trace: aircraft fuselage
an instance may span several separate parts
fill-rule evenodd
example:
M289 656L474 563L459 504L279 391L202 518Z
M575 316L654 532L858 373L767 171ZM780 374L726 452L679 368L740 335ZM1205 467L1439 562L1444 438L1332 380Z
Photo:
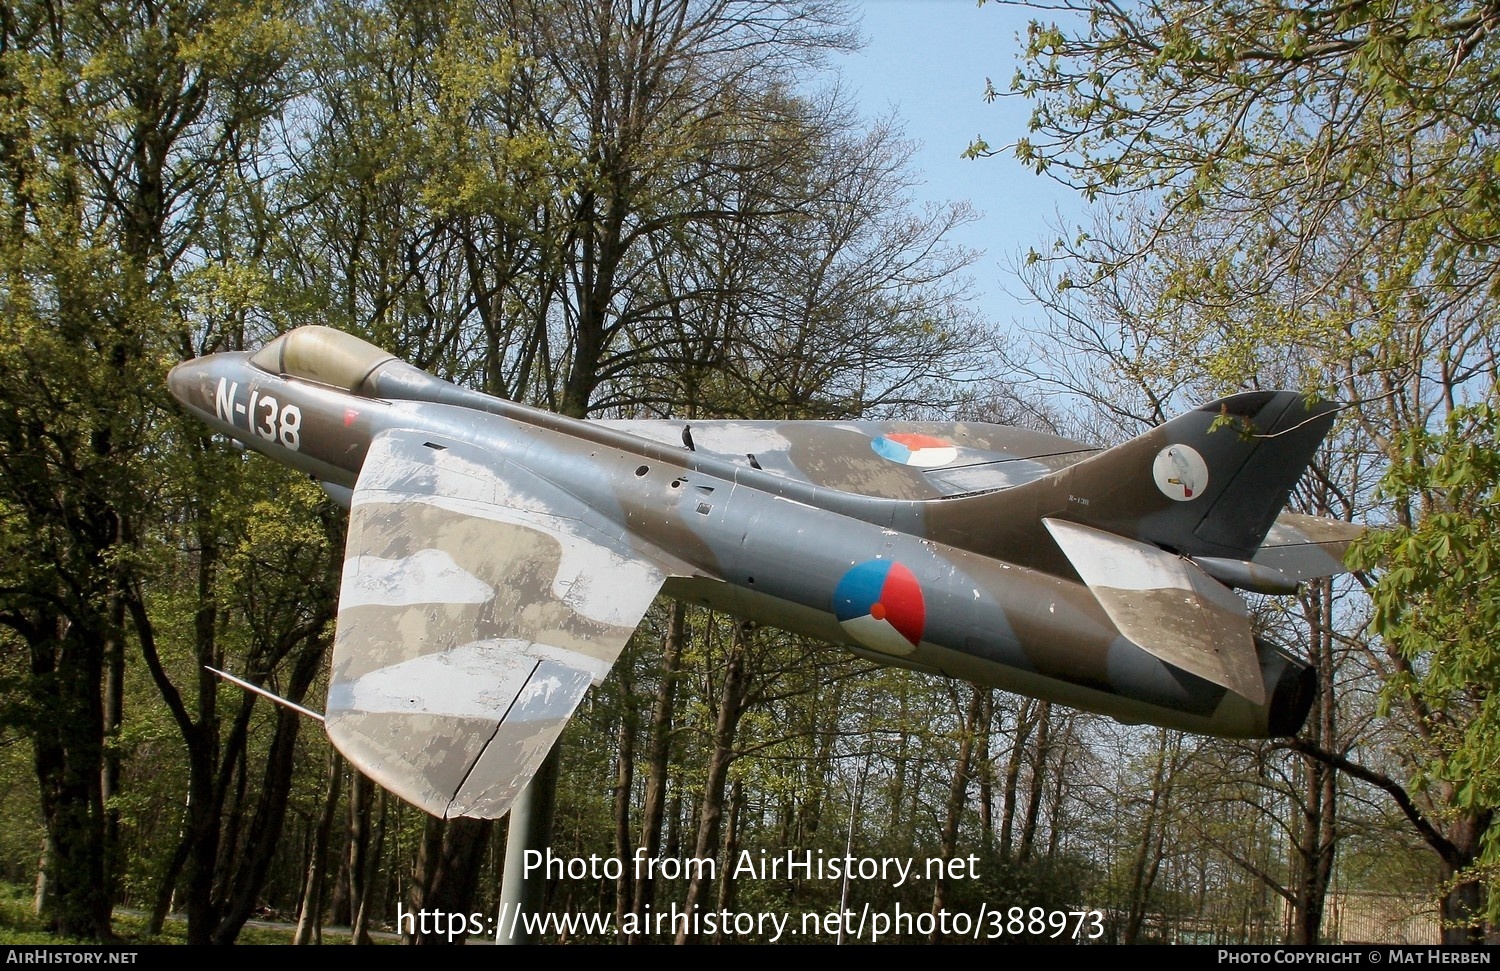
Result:
M1075 576L1037 525L1006 559L962 548L958 529L946 527L943 542L930 537L933 504L949 500L888 499L829 489L755 468L753 461L663 444L599 423L575 420L462 389L396 362L376 395L269 372L242 353L224 353L180 365L171 376L172 391L192 412L218 431L331 486L354 489L375 436L400 428L419 432L426 447L474 457L503 481L512 468L553 484L590 512L590 525L673 565L666 593L748 619L842 645L868 658L1054 700L1119 718L1223 736L1263 736L1293 732L1305 714L1312 678L1306 666L1273 646L1257 643L1267 699L1261 705L1160 660L1123 637L1090 589Z

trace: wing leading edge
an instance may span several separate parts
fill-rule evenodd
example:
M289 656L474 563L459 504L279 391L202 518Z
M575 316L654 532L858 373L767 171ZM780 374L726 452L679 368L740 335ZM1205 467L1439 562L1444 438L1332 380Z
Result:
M329 736L341 752L377 782L436 816L499 817L530 779L590 685L605 676L670 571L670 561L600 528L599 517L565 491L534 474L465 444L438 440L418 431L396 430L376 436L354 490L326 719Z

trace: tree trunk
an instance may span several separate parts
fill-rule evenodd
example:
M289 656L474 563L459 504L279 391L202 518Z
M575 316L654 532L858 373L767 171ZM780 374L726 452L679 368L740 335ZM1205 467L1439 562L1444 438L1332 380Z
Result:
M1131 880L1126 923L1122 943L1127 945L1138 943L1142 932L1152 890L1161 864L1167 826L1164 818L1170 803L1173 772L1168 769L1169 757L1167 749L1176 747L1169 740L1167 730L1159 730L1157 751L1152 783L1142 824L1142 829L1130 876Z
M945 809L944 822L940 838L939 855L945 864L943 873L934 883L931 912L935 917L944 910L947 887L946 864L953 856L956 850L962 812L966 801L969 778L971 773L971 758L980 717L984 707L984 696L989 690L975 686L972 690L971 702L961 732L953 776ZM940 943L939 922L935 919L928 943Z
M693 856L700 860L718 857L725 788L729 770L735 757L734 744L740 719L745 710L752 678L747 669L748 633L746 624L736 623L720 693L711 754L707 771ZM702 869L694 868L689 880L683 910L690 922L706 896L708 881ZM678 928L676 943L682 944L697 938L686 923Z
M360 915L364 910L367 891L367 861L370 837L370 813L373 800L374 783L357 769L353 769L348 807L348 826L346 848L348 856L346 865L349 876L349 891L350 925L354 929L360 922ZM350 943L369 944L368 933L362 939L357 931Z
M1004 782L1004 801L999 846L1002 857L1007 858L1012 856L1014 825L1016 814L1020 771L1025 757L1027 743L1035 724L1035 713L1038 702L1028 699L1022 701L1017 712L1016 724L1007 761Z
M986 849L993 850L996 835L994 808L994 763L990 756L990 746L993 723L993 690L985 690L983 708L980 714L978 749L975 760L979 791L979 805L981 832Z
M739 822L747 801L741 779L734 779L730 789L730 813L724 841L723 865L720 879L717 909L719 913L734 913L737 901L737 882L733 874L735 861L739 853ZM720 921L710 943L717 944L727 943L724 923Z
M375 792L375 829L367 844L363 888L351 928L351 943L360 944L370 943L369 922L375 896L375 886L381 860L380 850L385 838L388 799L390 798L388 791L382 788Z
M266 882L281 834L291 790L297 740L303 715L283 706L277 706L275 726L262 775L259 794L240 854L222 870L222 880L232 888L213 936L215 944L232 944L254 911ZM297 659L287 683L286 698L294 703L301 703L320 669L327 642L312 637Z
M636 721L630 702L634 681L631 675L632 665L628 656L616 665L619 693L622 700L620 707L613 805L615 857L620 861L620 871L615 883L615 919L617 928L624 926L626 913L630 912L632 880L632 855L630 813L632 804L635 752Z
M663 647L662 671L649 730L649 755L638 845L640 856L651 861L658 857L662 843L662 829L666 803L672 736L672 714L681 668L681 660L687 637L685 608L679 600L671 604L667 631ZM635 877L632 911L642 920L654 902L654 880L651 867L642 867Z
M1301 814L1297 834L1293 894L1294 923L1291 943L1303 945L1320 944L1325 901L1332 874L1338 841L1336 772L1333 767L1308 755L1300 755L1303 786ZM1329 580L1310 582L1301 604L1310 629L1309 643L1317 669L1319 692L1305 738L1322 749L1336 746L1337 708L1334 690L1332 591Z
M423 843L413 875L412 912L441 911L452 914L473 912L479 874L495 820L460 817L444 821L429 816ZM463 944L468 933L450 935L424 932L419 925L406 939L413 944Z
M1042 800L1046 790L1045 779L1050 751L1051 717L1051 703L1043 701L1038 706L1038 727L1035 745L1032 752L1030 782L1025 816L1017 858L1023 862L1029 859L1033 851Z
M1488 890L1483 879L1469 870L1478 859L1483 834L1488 830L1489 816L1488 812L1458 817L1448 827L1447 836L1455 851L1452 859L1444 859L1439 873L1446 891L1441 900L1440 912L1442 943L1455 945L1474 945L1487 943L1490 932L1486 909Z
M330 746L326 779L326 794L314 834L300 912L293 944L322 943L322 917L325 892L328 852L343 774L343 763L336 749Z
M101 783L101 792L104 809L104 841L106 857L107 895L113 900L119 880L122 861L118 857L120 820L117 799L120 793L120 730L123 722L125 664L125 608L123 595L117 590L111 595L109 604L110 632L104 644L104 762Z

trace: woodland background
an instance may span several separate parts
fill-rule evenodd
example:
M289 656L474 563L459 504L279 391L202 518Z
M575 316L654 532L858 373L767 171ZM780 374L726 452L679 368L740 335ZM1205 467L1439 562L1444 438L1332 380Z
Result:
M171 405L163 380L173 363L317 322L354 332L445 378L576 416L806 418L893 416L1005 421L1110 444L1217 394L1246 387L1298 386L1350 404L1293 501L1300 510L1379 526L1350 576L1256 608L1269 635L1312 657L1323 690L1297 739L1241 744L1139 728L972 686L880 669L820 645L663 601L568 728L551 849L560 856L714 856L813 849L835 856L980 856L981 881L854 886L876 908L977 910L981 904L1104 909L1110 940L1315 941L1331 901L1358 892L1441 911L1447 940L1494 939L1500 769L1495 394L1500 211L1500 3L1346 0L1286 5L1248 0L1038 4L1016 77L992 80L993 95L1031 99L1032 133L1014 145L970 145L987 178L1012 178L1019 161L1086 194L1092 223L1040 237L1019 270L1045 321L1032 333L980 318L965 297L972 255L947 240L968 209L912 204L907 146L894 125L860 120L819 65L857 40L857 9L829 0L321 0L7 0L0 8L0 870L68 937L109 938L114 905L185 914L191 941L233 942L252 914L286 914L311 941L325 921L353 924L357 939L405 907L493 913L504 834L487 822L437 822L387 796L335 758L315 727L206 673L221 666L317 707L336 602L344 516L316 486L214 439ZM837 883L721 879L711 883L557 880L548 905L620 915L692 903L728 910L837 910Z

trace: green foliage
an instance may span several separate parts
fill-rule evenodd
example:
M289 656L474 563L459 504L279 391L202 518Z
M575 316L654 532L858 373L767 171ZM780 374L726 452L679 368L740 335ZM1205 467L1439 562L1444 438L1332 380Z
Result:
M23 883L33 879L39 849L42 844L44 832L38 800L35 770L30 760L31 748L26 737L14 728L9 728L0 742L0 881ZM33 902L29 897L26 902L28 906Z
M1343 381L1357 397L1397 367L1418 370L1438 383L1483 374L1493 326L1494 242L1500 233L1493 112L1484 110L1498 53L1482 39L1483 5L1404 2L1354 7L1234 0L1202 6L1158 0L1127 6L1057 4L1055 23L1033 23L1013 91L1034 102L1030 135L1015 150L1022 162L1094 197L1117 201L1088 239L1065 235L1043 259L1056 267L1040 286L1056 296L1071 286L1080 315L1101 310L1096 301L1114 298L1131 303L1137 331L1156 345L1150 364L1179 381L1205 371L1221 386L1241 384L1270 364L1302 363L1296 382L1327 388ZM1444 371L1438 363L1445 355L1464 364Z
M150 910L173 899L190 911L192 940L231 939L251 907L295 908L324 799L324 743L303 730L291 780L274 777L275 708L210 679L203 666L224 667L279 690L318 681L337 589L343 515L308 481L228 447L173 411L163 386L168 367L187 355L243 346L310 318L364 334L421 365L486 390L583 411L841 416L949 398L946 375L971 363L977 324L957 275L972 257L944 240L969 214L961 206L918 214L905 194L907 147L890 126L861 127L844 104L797 95L802 68L848 40L839 4L665 4L676 20L638 10L617 19L594 3L327 3L303 10L270 0L9 4L0 18L0 722L6 733L0 875L31 878L43 829L81 846L56 806L97 813L85 829L102 836L90 873L59 880L89 897L69 922L83 934L107 934L110 899ZM939 696L932 688L892 682L845 656L763 631L751 645L750 702L730 745L727 784L744 790L742 838L757 847L834 846L851 811L851 738L891 742ZM607 852L616 812L601 783L618 769L618 740L658 679L648 645L629 658L641 694L624 700L595 691L572 728L559 846ZM677 851L691 847L724 677L725 620L698 616L686 662L669 767ZM927 852L944 786L940 772L924 764L861 836ZM425 819L377 798L378 914L412 886ZM51 798L35 751L67 729L81 789ZM123 651L120 723L102 723L107 665ZM348 850L346 793L335 809L329 898ZM830 905L824 891L747 883L769 905L798 892ZM951 757L951 724L936 718L934 759ZM287 799L286 836L258 826ZM56 657L88 659L84 670L52 670ZM911 705L898 717L880 705L893 692ZM44 689L69 685L66 708Z
M1432 757L1421 764L1416 784L1421 788L1445 787L1447 804L1466 813L1491 813L1500 807L1500 652L1494 633L1500 626L1500 588L1492 565L1500 562L1500 446L1495 398L1453 409L1441 430L1413 429L1400 438L1398 454L1381 486L1397 502L1418 508L1415 520L1373 533L1350 557L1354 567L1376 571L1372 627L1406 662L1386 684L1387 707L1398 699L1412 701L1425 716L1418 729L1430 742ZM1500 826L1493 821L1484 836L1485 862L1500 862Z
M1490 830L1494 765L1492 599L1487 582L1493 417L1486 406L1500 368L1496 290L1500 238L1499 129L1491 107L1499 54L1484 3L1285 4L1271 0L1225 0L1208 5L1162 0L1126 4L1042 3L1010 92L1032 102L1031 130L1014 144L1017 160L1101 203L1089 225L1065 228L1050 247L1036 246L1021 272L1053 316L1052 333L1024 367L1096 404L1111 426L1158 418L1192 399L1243 387L1300 386L1351 403L1315 478L1297 491L1319 512L1400 527L1370 540L1358 562L1378 572L1370 628L1350 596L1309 626L1325 689L1308 746L1340 758L1355 752L1363 781L1379 784L1450 875L1475 863L1477 831ZM1303 806L1336 817L1321 844L1354 826L1343 798L1313 799L1308 788ZM1454 926L1469 924L1459 900L1462 881L1444 888ZM1385 465L1392 467L1383 492L1373 487ZM1433 427L1450 413L1456 425ZM1381 697L1378 713L1363 699Z

